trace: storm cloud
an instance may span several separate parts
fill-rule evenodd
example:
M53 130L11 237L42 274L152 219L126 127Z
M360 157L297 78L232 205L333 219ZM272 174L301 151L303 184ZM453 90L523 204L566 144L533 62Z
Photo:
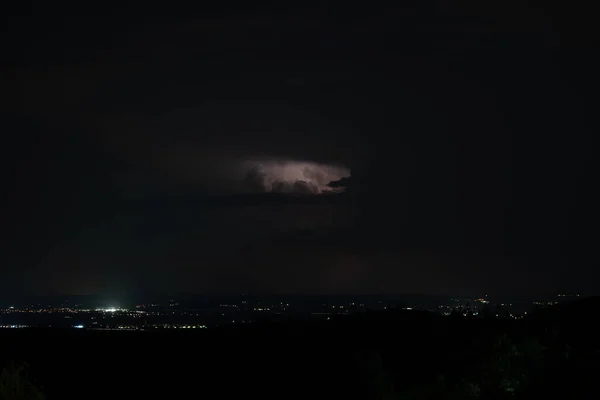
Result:
M244 172L244 190L252 193L261 192L304 194L317 194L334 191L338 188L329 185L330 182L350 177L350 170L346 167L303 161L261 160L263 161L245 161L239 166Z

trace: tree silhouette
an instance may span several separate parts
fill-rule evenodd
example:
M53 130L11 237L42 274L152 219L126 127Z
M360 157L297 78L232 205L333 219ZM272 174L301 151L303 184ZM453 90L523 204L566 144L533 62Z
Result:
M45 397L36 385L28 378L27 373L28 364L24 363L11 363L9 366L4 368L0 373L0 400L43 400Z

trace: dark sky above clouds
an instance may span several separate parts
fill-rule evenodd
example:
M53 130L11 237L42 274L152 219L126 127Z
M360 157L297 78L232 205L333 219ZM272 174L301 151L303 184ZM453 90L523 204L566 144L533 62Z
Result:
M3 17L3 53L0 71L3 124L3 236L0 289L7 293L47 293L168 292L427 293L538 292L561 290L598 292L593 232L597 221L592 138L597 124L592 113L597 85L592 22L580 11L524 2L461 3L412 1L395 8L321 6L310 8L216 6L177 17L164 10L127 8L92 13L46 5L12 10Z

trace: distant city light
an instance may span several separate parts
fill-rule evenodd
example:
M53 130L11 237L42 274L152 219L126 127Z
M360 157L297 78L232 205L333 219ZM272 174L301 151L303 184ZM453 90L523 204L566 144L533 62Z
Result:
M97 308L96 311L107 312L113 313L114 312L121 311L121 309L114 307L110 307L108 308ZM124 309L123 311L125 311Z
M232 298L227 301L221 301L204 309L188 306L175 300L169 302L140 304L131 310L116 305L96 307L84 306L68 306L63 302L53 305L47 304L7 305L0 309L0 329L7 329L35 327L65 327L90 330L121 330L188 329L207 328L204 322L218 316L219 320L211 321L209 326L217 326L221 324L252 323L251 315L260 314L265 317L283 318L294 318L295 314L291 314L288 308L290 304L279 300L271 302L253 301L250 297L240 301ZM497 307L502 307L502 313L495 312L489 314L485 311L490 303L485 295L466 298L449 297L437 304L408 303L411 307L402 307L394 302L374 301L367 303L350 302L306 303L306 309L298 309L298 313L331 320L333 315L346 315L366 310L380 311L393 309L435 311L442 315L491 316L502 318L520 319L527 318L528 312L523 309L550 307L567 300L576 299L580 295L560 293L555 300L532 301L521 304L509 302L499 302ZM23 319L27 318L28 325L19 325L13 318ZM169 319L159 323L153 321L154 316ZM47 322L40 314L47 314L53 320ZM176 323L179 317L183 317L190 322ZM181 307L171 308L171 304L182 304Z

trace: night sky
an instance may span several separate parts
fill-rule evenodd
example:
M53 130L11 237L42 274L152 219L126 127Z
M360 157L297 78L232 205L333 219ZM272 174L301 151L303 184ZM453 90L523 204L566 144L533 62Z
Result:
M217 7L176 17L169 10L142 8L99 9L89 13L48 3L3 12L0 65L3 183L1 218L0 291L4 294L67 294L178 292L211 293L371 293L532 294L559 290L599 294L597 195L592 140L597 128L598 65L592 14L544 3L409 1L396 8L323 5L319 8Z

